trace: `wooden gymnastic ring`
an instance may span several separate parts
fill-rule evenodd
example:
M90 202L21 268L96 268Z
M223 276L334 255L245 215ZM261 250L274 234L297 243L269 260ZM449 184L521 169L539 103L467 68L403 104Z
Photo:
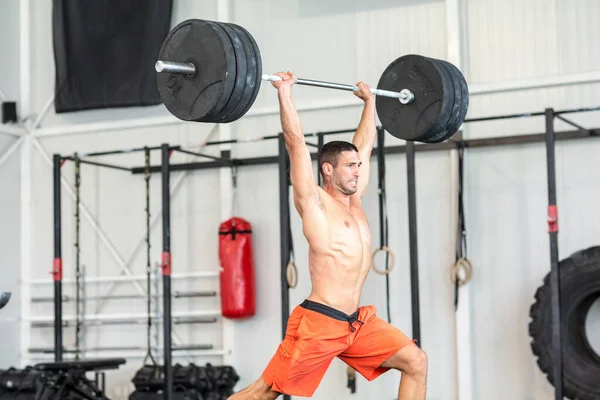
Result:
M458 285L462 286L471 280L473 271L473 267L471 262L467 258L461 257L451 266L450 270L450 274L451 282L454 283L458 280ZM464 271L464 278L461 278L459 273L461 269Z
M375 250L372 254L372 261L371 268L377 273L382 275L389 274L393 269L395 265L395 255L391 249L389 247L385 246L381 246L381 247ZM382 270L378 269L375 265L375 258L376 254L381 251L386 251L390 256L390 261L388 264L386 269Z
M287 264L286 271L286 275L288 286L288 287L292 288L296 288L296 287L298 283L298 271L296 265L293 261L291 261Z

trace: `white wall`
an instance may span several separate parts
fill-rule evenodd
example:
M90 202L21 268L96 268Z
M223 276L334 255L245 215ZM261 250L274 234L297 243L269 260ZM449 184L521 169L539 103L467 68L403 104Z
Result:
M537 366L528 344L528 313L535 291L549 269L546 206L545 152L542 144L467 150L465 193L469 256L475 267L468 307L471 312L473 399L549 399L553 390ZM438 58L449 58L448 31L447 3L440 1L401 1L344 2L240 0L229 2L230 19L248 29L260 45L265 73L288 69L302 77L343 82L367 81L375 86L384 67L402 54L419 53ZM518 2L466 1L465 71L472 88L537 78L598 71L600 61L594 50L596 3L591 0L574 4L557 0L553 2ZM25 277L48 280L52 256L52 176L47 159L55 152L64 154L167 143L193 146L220 134L213 125L171 123L164 106L90 111L57 115L49 110L31 150L33 172L31 262L23 264ZM430 361L428 399L457 399L457 359L452 285L447 271L454 258L454 199L450 152L417 154L417 185L422 342ZM280 341L278 172L276 165L246 167L239 171L236 213L252 222L257 279L257 316L235 323L233 364L242 377L238 389L258 378ZM81 222L82 262L90 276L112 276L121 273L114 252L127 262L144 233L144 176L83 165L82 200L112 246L112 251L84 215ZM217 270L217 226L223 219L219 190L229 184L216 170L188 172L172 199L172 245L174 273ZM557 143L557 168L561 233L559 241L561 258L597 242L598 233L594 202L600 193L595 181L597 140ZM411 335L410 297L405 156L396 154L387 158L387 187L390 239L398 263L390 277L392 323ZM472 96L469 117L598 105L598 83ZM301 115L306 132L355 127L358 122L362 103L347 93L298 86L294 91L297 106L304 110ZM30 3L31 113L39 113L53 93L54 73L51 34L51 1ZM20 152L16 152L0 168L0 216L16 229L0 228L3 265L19 265L19 232ZM348 392L344 365L336 359L313 398L395 398L400 374L392 371L371 384L359 377L357 395ZM228 126L237 138L277 133L280 129L275 91L265 83L250 114ZM145 327L132 325L125 327L108 326L88 329L87 346L145 345ZM472 138L544 131L543 118L466 124L465 135ZM291 214L300 283L289 295L294 306L310 292L305 243L297 214ZM74 202L63 185L63 254L66 279L74 276ZM217 348L223 347L223 325L219 323L175 328L185 344L214 343ZM188 18L219 19L222 2L176 1L172 24ZM52 329L19 330L6 309L1 318L16 340L29 340L37 347L52 347ZM131 389L130 380L142 359L130 358L126 367L108 375L112 398L124 398ZM385 317L385 278L372 273L366 281L362 302L375 305ZM277 141L235 145L232 150L235 158L277 154ZM376 181L363 202L373 230L373 250L379 244ZM106 303L99 313L144 313L144 301L126 302L115 300ZM192 301L174 300L174 312L218 309L218 299L200 299ZM174 290L219 289L216 278L174 281ZM19 69L0 79L0 87L10 96L19 96ZM39 361L27 355L3 350L0 367ZM143 164L141 153L98 158L103 161L130 166ZM162 125L106 130L107 123L138 120L159 121ZM152 233L152 259L158 263L162 246L160 219ZM160 178L152 175L152 213L155 217L160 207ZM584 126L600 127L599 112L570 116ZM50 303L26 305L32 316L52 318ZM131 256L133 274L145 273L144 248ZM13 16L1 28L18 40L19 27ZM590 318L590 332L599 332L600 311L597 306ZM36 285L32 291L35 296L51 295L51 285ZM4 16L19 14L16 2L0 6ZM73 184L72 162L61 168L66 184ZM138 290L129 283L119 285L115 293L134 294ZM88 285L89 295L104 293L108 284ZM193 358L196 363L222 362L219 355ZM65 346L72 347L74 330L66 329ZM16 273L0 270L3 278L16 283ZM14 139L1 137L0 148L7 148ZM15 40L5 51L19 55ZM402 143L388 135L387 145ZM172 162L181 162L190 158L176 155ZM65 294L73 295L72 286L65 284ZM572 129L557 120L557 129ZM377 170L372 167L371 178L376 180ZM174 183L182 173L172 173ZM64 314L74 314L70 304ZM88 313L96 312L89 302Z
M4 39L0 43L0 49L6 61L12 60L12 62L5 62L3 66L3 73L0 77L0 89L7 99L12 99L14 102L18 97L18 80L14 78L19 76L19 65L18 61L19 53L18 38L19 16L18 1L14 0L5 1L0 4L0 33Z
M536 78L579 74L599 71L599 62L593 50L596 36L594 24L585 22L585 18L592 18L598 6L595 1L582 1L575 3L559 0L550 2L537 0L528 2L510 0L505 2L485 1L467 1L468 26L468 77L471 85L508 83ZM548 106L556 109L575 108L599 103L598 83L482 95L472 98L468 117L543 111ZM515 133L542 132L544 128L544 116L533 118L485 122L468 125L466 129L470 137L494 136ZM597 113L586 113L572 118L585 126L593 126L598 117ZM560 121L556 121L557 129L574 129Z

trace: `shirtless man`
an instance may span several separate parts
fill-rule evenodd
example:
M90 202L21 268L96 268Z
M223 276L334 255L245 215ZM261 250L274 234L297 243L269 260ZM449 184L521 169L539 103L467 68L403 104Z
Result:
M275 399L281 394L306 397L313 396L333 358L338 357L370 381L393 368L402 372L398 400L424 400L426 392L427 356L418 346L399 330L377 316L375 306L359 306L361 291L370 268L371 256L371 243L370 228L361 204L369 178L369 162L376 135L374 96L366 84L358 82L359 92L355 93L365 104L360 123L352 142L333 141L324 145L319 160L319 170L323 177L323 186L319 187L315 182L311 158L306 144L302 126L292 100L292 88L296 76L289 72L276 74L283 79L272 83L278 91L282 126L291 166L290 174L294 193L294 204L303 222L303 232L309 244L309 264L312 287L311 295L293 310L288 321L286 336L260 378L245 389L231 396L230 400L251 399Z

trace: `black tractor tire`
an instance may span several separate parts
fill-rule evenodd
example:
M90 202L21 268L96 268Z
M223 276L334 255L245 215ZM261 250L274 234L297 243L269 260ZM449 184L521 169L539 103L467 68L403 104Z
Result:
M563 371L563 395L571 400L600 400L600 357L591 346L586 335L585 325L586 317L592 304L600 297L600 246L595 246L577 252L559 262L561 297L561 324ZM532 339L531 348L537 359L537 364L551 384L555 384L554 367L554 353L552 345L552 319L550 273L545 276L543 285L538 288L535 294L535 300L530 309L529 335Z

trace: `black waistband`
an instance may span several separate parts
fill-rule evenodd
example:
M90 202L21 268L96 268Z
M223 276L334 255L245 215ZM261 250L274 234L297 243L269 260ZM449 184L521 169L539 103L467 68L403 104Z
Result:
M306 309L314 311L325 315L340 321L347 321L352 320L356 321L358 316L358 310L353 313L354 314L349 315L341 311L326 305L309 300L305 300L299 305Z

